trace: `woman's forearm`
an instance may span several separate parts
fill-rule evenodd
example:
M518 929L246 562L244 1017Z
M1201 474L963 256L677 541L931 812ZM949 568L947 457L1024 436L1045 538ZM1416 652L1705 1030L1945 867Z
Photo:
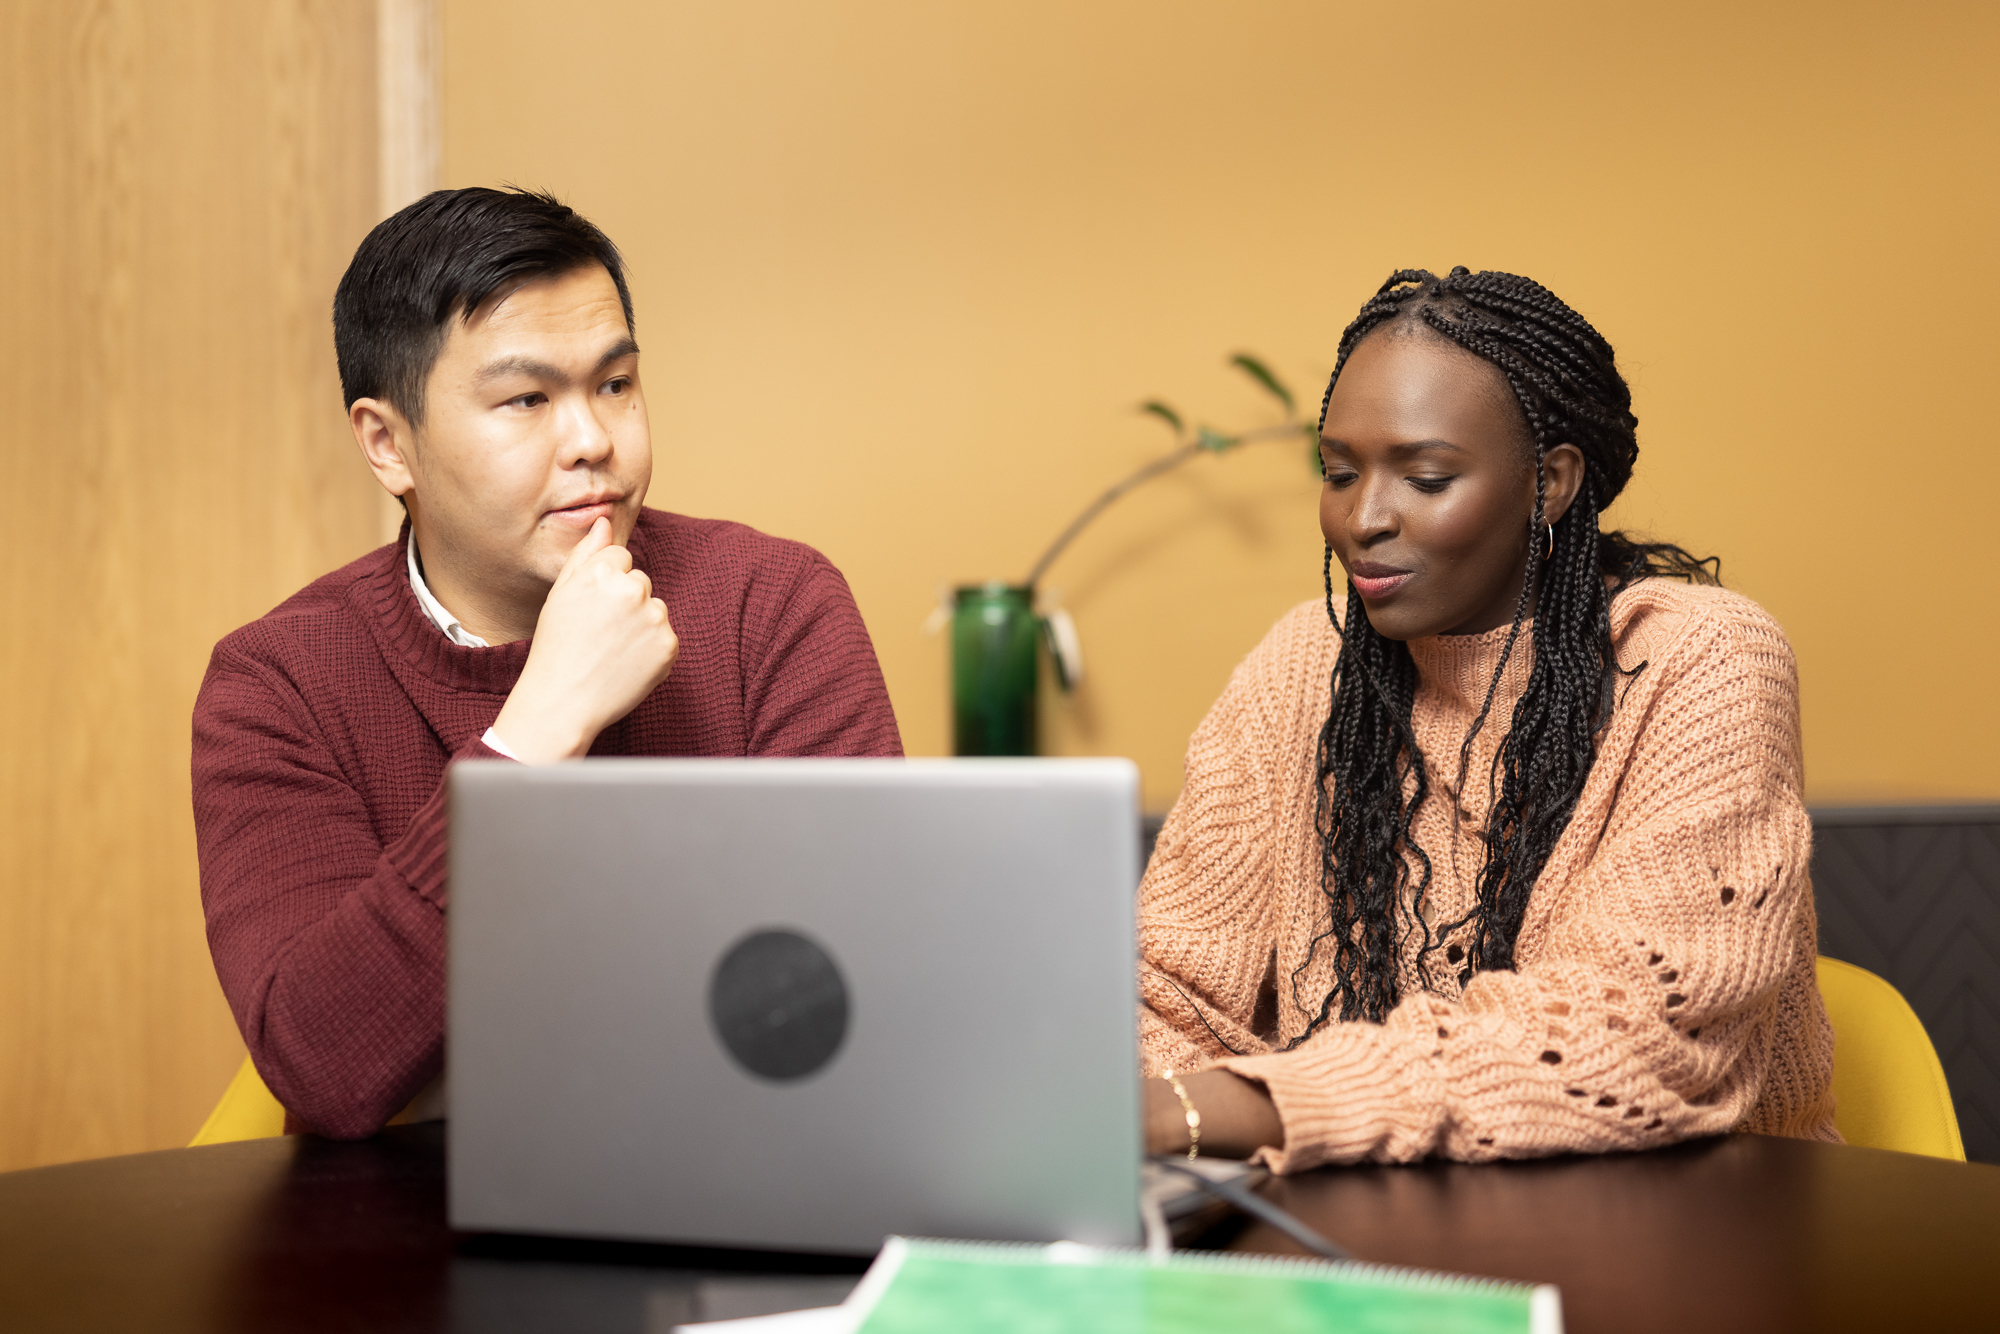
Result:
M1284 1143L1284 1128L1274 1105L1262 1086L1224 1070L1214 1069L1180 1077L1188 1099L1200 1116L1200 1150L1203 1155L1237 1159L1247 1158L1261 1147L1281 1148ZM1184 1105L1167 1079L1144 1080L1146 1149L1149 1154L1185 1153L1191 1144Z

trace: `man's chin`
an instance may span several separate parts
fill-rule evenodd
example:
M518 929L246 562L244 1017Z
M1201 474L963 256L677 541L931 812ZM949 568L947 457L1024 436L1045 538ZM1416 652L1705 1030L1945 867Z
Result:
M545 523L531 538L525 550L519 551L517 568L550 585L558 578L588 530L578 530ZM613 546L620 544L615 526L611 537Z

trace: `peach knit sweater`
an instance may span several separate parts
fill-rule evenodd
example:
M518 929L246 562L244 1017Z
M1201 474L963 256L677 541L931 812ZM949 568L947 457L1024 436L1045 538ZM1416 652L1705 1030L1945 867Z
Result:
M1331 1021L1289 1052L1330 987L1331 950L1308 951L1327 919L1314 814L1316 749L1339 643L1319 601L1288 612L1244 662L1189 744L1185 784L1140 888L1142 1057L1147 1074L1221 1065L1266 1087L1285 1125L1285 1147L1259 1155L1279 1172L1356 1160L1485 1159L1648 1147L1732 1128L1832 1140L1832 1034L1815 984L1816 922L1808 873L1811 829L1803 807L1795 661L1779 627L1756 604L1724 590L1650 578L1615 598L1611 625L1624 676L1583 795L1535 887L1517 945L1517 971L1460 976L1465 930L1428 958L1432 990L1420 988L1413 940L1402 951L1399 1004L1383 1024ZM1500 656L1507 630L1411 642L1421 679L1411 718L1433 788L1413 827L1434 868L1423 916L1436 930L1472 905L1495 754L1531 666L1531 631L1524 631L1466 767L1465 793L1454 798L1459 752Z

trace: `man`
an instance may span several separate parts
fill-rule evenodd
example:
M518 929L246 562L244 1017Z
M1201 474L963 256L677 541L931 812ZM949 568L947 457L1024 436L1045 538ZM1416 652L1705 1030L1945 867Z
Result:
M193 796L209 940L220 980L260 1073L297 1127L346 1138L371 1134L401 1111L433 1115L443 1066L448 763L469 757L539 763L588 754L709 756L900 755L899 735L871 643L843 579L816 551L735 525L643 509L652 457L629 295L617 249L596 227L546 194L472 189L434 193L380 224L360 246L334 298L335 339L350 423L366 463L409 514L400 539L325 577L216 646L194 713Z

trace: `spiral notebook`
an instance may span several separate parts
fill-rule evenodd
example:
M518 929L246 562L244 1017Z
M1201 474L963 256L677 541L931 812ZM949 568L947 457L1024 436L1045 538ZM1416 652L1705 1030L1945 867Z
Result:
M1141 1252L1058 1243L1046 1246L939 1241L892 1237L841 1311L859 1334L1017 1334L1200 1334L1223 1329L1257 1330L1261 1334L1316 1334L1333 1330L1382 1334L1419 1330L1429 1334L1562 1334L1561 1302L1556 1287L1477 1279L1385 1266L1211 1253L1178 1253L1155 1262Z

